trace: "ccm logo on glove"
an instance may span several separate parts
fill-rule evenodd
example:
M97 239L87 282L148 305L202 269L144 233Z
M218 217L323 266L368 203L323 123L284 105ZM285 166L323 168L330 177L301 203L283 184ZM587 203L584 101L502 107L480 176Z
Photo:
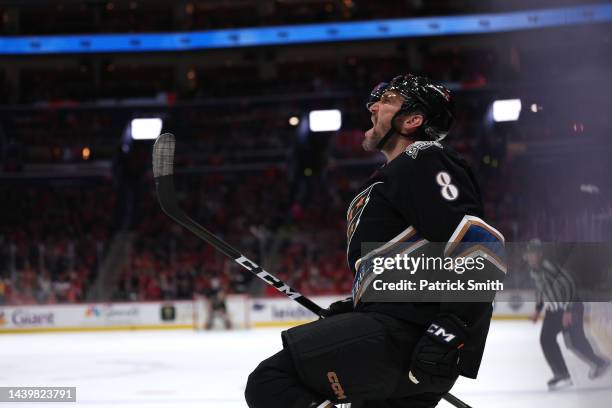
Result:
M461 350L464 346L464 342L467 338L467 326L456 316L449 314L437 315L435 320L431 323L421 339L417 343L414 349L408 377L413 384L421 384L425 383L430 385L449 386L453 384L459 374L459 364Z
M432 323L429 327L427 331L429 333L435 336L448 343L449 343L458 336L455 336L457 335L451 333L447 333L445 329L442 327L434 323ZM461 348L462 344L457 348Z

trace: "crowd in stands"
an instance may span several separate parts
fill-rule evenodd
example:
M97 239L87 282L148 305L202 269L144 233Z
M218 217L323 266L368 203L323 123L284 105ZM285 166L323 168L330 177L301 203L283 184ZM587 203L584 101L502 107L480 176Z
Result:
M117 153L121 124L130 117L129 111L108 109L76 110L34 110L4 117L16 140L24 141L22 154L24 163L50 162L73 163L80 161L64 154L55 158L53 152L64 143L73 147L75 156L86 142L100 158L114 161L113 183L94 181L92 187L45 181L35 185L16 182L3 186L2 194L10 205L7 220L0 231L0 302L16 304L36 302L72 302L85 300L114 232L124 228L132 232L131 251L117 275L115 289L106 295L108 299L128 300L185 299L220 286L232 293L257 293L276 294L275 290L264 286L250 274L168 219L160 210L156 200L150 166L150 143L133 143L130 152ZM363 181L381 161L375 155L365 154L361 147L363 108L357 101L348 113L343 130L310 146L286 120L291 107L279 115L275 104L227 110L224 106L176 109L166 116L167 126L182 138L177 151L177 167L186 170L176 179L185 211L214 232L305 294L348 293L352 280L345 262L345 208ZM595 204L587 214L581 201L569 205L581 178L578 173L562 192L551 187L563 182L554 174L555 166L545 170L533 167L525 156L507 153L507 140L524 143L524 138L502 132L486 132L481 129L478 100L471 100L458 111L459 122L448 142L469 160L481 184L487 219L505 234L508 240L527 240L536 236L544 240L605 239L605 230L593 231L594 217L602 217L602 207ZM45 137L46 131L59 133L50 143ZM319 163L306 175L306 163ZM359 164L349 163L354 158L363 159ZM312 154L324 157L322 161L311 158ZM597 184L605 180L590 179ZM599 197L604 203L610 197Z
M116 279L116 289L107 295L109 299L128 300L189 299L196 293L207 293L211 288L220 286L231 293L258 293L275 294L275 289L265 288L246 271L176 224L160 211L155 195L150 171L142 169L122 188L132 191L128 224L121 224L117 207L128 205L121 197L121 189L113 189L109 183L91 186L53 184L48 182L22 186L15 184L3 186L1 194L10 205L0 231L0 302L15 304L84 301L114 231L124 227L133 233L131 250ZM377 165L375 160L359 166L329 165L326 170L305 177L287 158L281 162L264 162L242 169L231 166L204 173L197 171L183 173L176 179L182 205L188 214L303 293L310 294L348 293L352 280L345 262L345 207L369 173ZM482 183L487 219L505 234L508 240L525 240L536 236L548 239L576 236L577 228L589 228L594 220L581 224L566 213L562 223L563 209L551 219L544 208L526 215L523 209L546 197L546 193L522 198L519 192L527 175L509 161L501 168L488 171L477 150L457 140L456 147L472 162ZM357 131L341 132L332 143L331 152L342 151L347 158L352 150L359 151L359 143L342 143L361 140ZM189 170L194 163L188 154L176 165ZM200 162L203 169L219 162Z
M352 280L346 264L345 243L345 207L376 164L353 167L334 167L309 177L287 171L286 165L268 162L267 166L240 170L219 170L208 173L185 173L176 179L182 205L187 213L304 294L349 293ZM7 304L77 302L85 300L114 231L120 228L118 213L118 193L107 182L90 186L64 182L4 186L1 195L11 203L0 230L0 302ZM219 286L231 293L256 293L277 294L275 290L264 286L249 273L173 222L160 211L155 197L151 172L143 171L128 186L133 192L132 210L129 223L122 226L133 233L130 253L117 276L115 289L107 299L131 300L190 299L196 293L205 293ZM578 222L556 224L541 211L522 218L516 207L526 203L517 192L516 181L525 179L518 169L509 165L503 177L511 182L500 187L499 176L488 178L481 176L488 220L503 232L509 240L526 240L535 236L547 239L575 235ZM468 151L468 159L474 160L473 151ZM533 196L531 200L543 199Z
M186 212L255 261L271 268L277 276L305 293L345 293L350 287L350 276L345 264L343 220L343 207L340 197L342 189L332 191L320 185L307 188L299 193L304 198L295 202L290 197L296 194L286 173L273 166L256 171L182 176L180 187ZM131 261L125 265L118 283L119 290L114 297L121 299L141 299L190 298L195 293L205 293L220 283L228 292L243 293L260 282L251 283L252 275L182 228L176 226L159 210L153 196L139 201L134 229L137 233L133 243Z
M9 152L6 156L7 161L3 163L4 170L13 171L20 170L24 164L81 163L86 161L105 160L112 159L119 147L120 141L120 136L131 116L129 112L98 110L94 111L72 110L35 109L29 110L4 112L0 113L0 120L5 130L5 149ZM87 148L86 154L82 151Z
M113 233L115 201L113 191L109 183L98 183L94 185L85 185L77 180L63 180L48 182L5 183L0 188L4 208L0 216L0 304L58 303L84 301L87 291L95 280L98 269Z

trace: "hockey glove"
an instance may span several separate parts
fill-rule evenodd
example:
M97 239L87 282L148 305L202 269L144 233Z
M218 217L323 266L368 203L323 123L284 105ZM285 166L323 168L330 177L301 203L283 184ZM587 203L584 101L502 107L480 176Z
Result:
M335 315L354 311L353 310L353 301L350 297L343 300L337 301L333 303L326 309L321 310L320 315L325 318Z
M418 342L413 353L409 376L410 381L416 384L424 383L432 385L443 385L454 382L459 374L459 365L460 353L467 335L467 327L459 318L451 314L441 314L430 325L425 334Z

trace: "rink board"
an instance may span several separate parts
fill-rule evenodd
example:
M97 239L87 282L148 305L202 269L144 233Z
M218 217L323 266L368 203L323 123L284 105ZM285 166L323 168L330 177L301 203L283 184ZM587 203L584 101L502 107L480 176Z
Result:
M174 329L191 329L195 326L196 310L200 313L199 320L203 310L197 310L197 304L188 300L176 301L96 303L79 304L0 306L0 333L72 331L141 330ZM242 295L230 295L227 302L229 315L237 328L277 327L297 325L316 319L316 316L295 302L285 298L253 298ZM533 302L527 300L532 298L531 292L517 292L509 294L504 293L502 298L495 303L494 319L525 319L531 314L535 307ZM326 308L330 303L347 296L313 296L312 301Z

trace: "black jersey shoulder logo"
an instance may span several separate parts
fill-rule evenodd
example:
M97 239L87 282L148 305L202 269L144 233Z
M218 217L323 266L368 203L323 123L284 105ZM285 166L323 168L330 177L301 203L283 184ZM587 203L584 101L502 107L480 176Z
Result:
M405 153L411 157L411 158L416 159L419 151L424 150L433 146L443 149L443 146L439 142L435 141L416 141L407 147Z
M384 182L379 181L372 184L366 188L353 199L348 208L347 213L347 239L349 243L356 228L357 228L359 221L361 215L370 198L370 194L374 186Z

